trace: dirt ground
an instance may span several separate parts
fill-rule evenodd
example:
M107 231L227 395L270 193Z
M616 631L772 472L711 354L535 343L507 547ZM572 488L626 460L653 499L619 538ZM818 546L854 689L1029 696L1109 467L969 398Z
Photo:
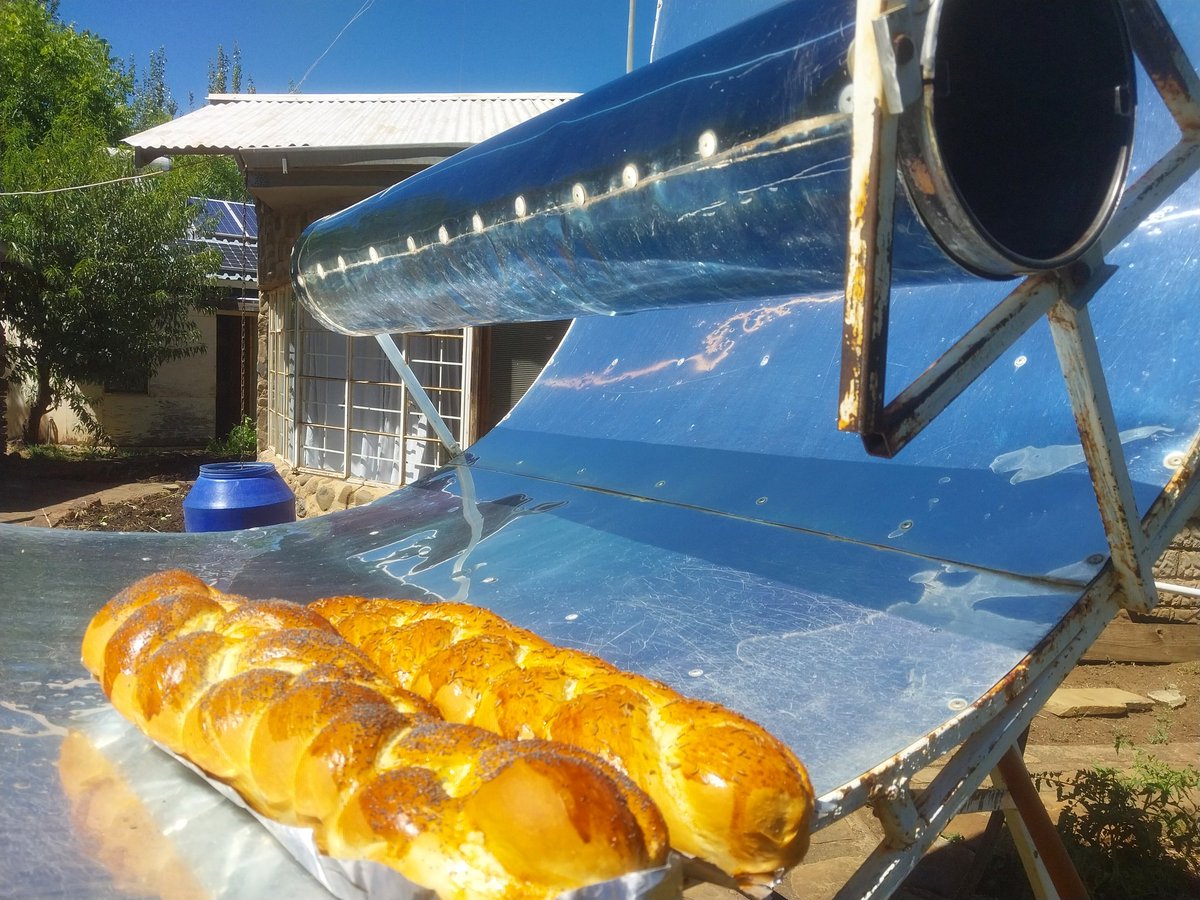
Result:
M1093 745L1112 745L1119 740L1123 743L1148 749L1167 743L1200 741L1200 661L1159 665L1119 663L1077 665L1068 675L1062 687L1071 688L1118 688L1145 697L1148 692L1176 688L1188 699L1185 706L1172 710L1160 706L1145 712L1133 712L1117 717L1092 716L1069 718L1058 718L1044 711L1035 718L1030 730L1029 744L1040 745L1080 744Z
M182 504L192 485L193 481L176 481L165 487L159 492L140 497L108 501L94 499L74 507L54 522L52 527L94 531L181 532L185 531Z
M167 451L134 454L82 455L78 457L50 458L12 452L0 459L0 521L37 526L109 531L183 531L182 503L199 472L200 465L230 459L200 451Z

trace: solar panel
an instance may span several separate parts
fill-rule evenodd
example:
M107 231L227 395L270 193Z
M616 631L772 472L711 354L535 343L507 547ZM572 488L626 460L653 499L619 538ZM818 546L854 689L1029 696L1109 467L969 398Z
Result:
M245 237L256 238L258 230L256 210L253 204L209 198L202 201L194 197L191 202L203 202L205 210L205 217L215 236L241 239Z

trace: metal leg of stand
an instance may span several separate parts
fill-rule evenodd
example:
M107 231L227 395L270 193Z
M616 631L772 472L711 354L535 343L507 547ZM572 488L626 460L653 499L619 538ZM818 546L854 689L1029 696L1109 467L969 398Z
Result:
M409 394L427 419L451 459L460 455L462 451L452 433L414 373L405 360L390 334L380 334L375 337L404 384Z
M1088 893L1070 857L1034 786L1018 747L1012 746L999 760L996 771L1012 799L1015 809L1004 812L1036 896L1066 900L1087 900Z

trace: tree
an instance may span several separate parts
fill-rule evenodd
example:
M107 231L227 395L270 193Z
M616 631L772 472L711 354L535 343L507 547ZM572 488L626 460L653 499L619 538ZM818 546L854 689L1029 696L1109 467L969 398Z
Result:
M132 106L133 117L131 125L131 132L139 132L163 123L175 117L179 106L166 85L166 52L165 47L160 46L157 51L151 51L146 71L139 79L136 75L136 65L131 61L128 68L129 74L134 83Z
M68 402L97 431L80 386L153 374L164 362L200 352L203 344L189 313L203 302L206 281L219 264L214 252L197 252L187 238L194 233L201 209L186 202L200 182L188 166L134 179L130 154L111 148L132 121L130 77L111 59L107 44L92 34L77 33L56 21L50 11L33 0L10 0L0 4L0 207L0 240L9 250L1 278L11 380L32 386L33 396L24 438L36 442L45 412L57 403Z
M223 156L191 157L186 161L180 160L176 162L196 167L202 180L204 197L246 202L249 198L241 172L232 158ZM217 45L215 54L208 64L208 93L241 93L243 85L243 69L240 48L235 41L231 55L227 54L221 44ZM246 77L246 93L255 93L253 78ZM189 106L192 97L189 93Z
M178 103L169 91L166 78L167 51L162 46L156 51L152 51L145 71L139 77L136 64L131 58L124 69L133 86L131 105L133 116L129 134L149 129L175 118L178 111ZM249 199L241 172L232 158L221 156L186 156L173 159L173 165L188 170L198 196L243 202ZM214 70L217 65L228 67L229 61L218 44L217 60L209 62L210 82L214 77ZM233 83L240 88L241 74L240 51L235 44Z
M242 92L243 84L243 69L240 48L235 40L231 54L226 54L222 45L218 43L214 58L208 62L208 93L229 93L238 94ZM246 93L255 93L256 89L252 78L246 77Z
M97 130L110 145L128 133L131 113L125 101L131 87L128 75L112 63L107 42L89 32L77 33L55 21L55 3L48 8L31 0L12 0L0 4L0 155L10 143L29 145L41 143L57 117L71 116Z

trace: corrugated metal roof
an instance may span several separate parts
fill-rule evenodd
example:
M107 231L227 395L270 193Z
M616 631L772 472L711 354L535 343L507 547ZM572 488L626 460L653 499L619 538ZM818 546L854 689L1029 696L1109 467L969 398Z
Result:
M259 94L209 95L209 104L181 117L125 139L144 158L149 150L158 153L233 153L239 150L310 148L383 148L468 147L577 96L569 93L435 94Z

